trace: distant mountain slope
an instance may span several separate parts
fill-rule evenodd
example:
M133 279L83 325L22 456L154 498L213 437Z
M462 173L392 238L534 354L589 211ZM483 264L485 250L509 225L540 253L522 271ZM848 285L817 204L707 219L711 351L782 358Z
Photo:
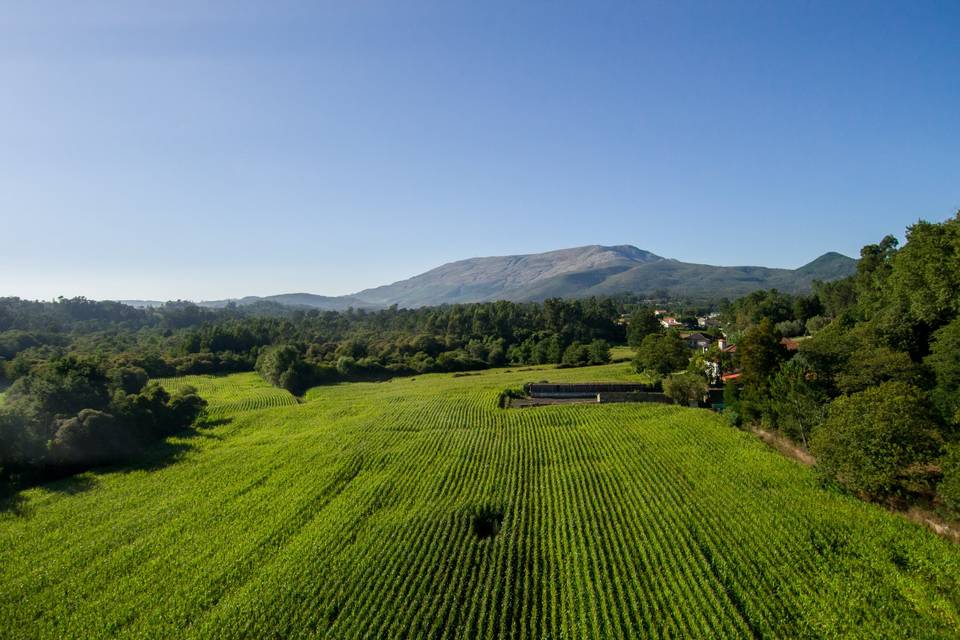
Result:
M289 293L266 296L247 296L242 298L208 301L201 301L198 305L213 308L221 308L232 302L240 306L246 306L261 302L272 302L288 306L316 308L328 310L345 310L351 307L358 308L370 308L380 306L358 299L353 296L328 296L306 293Z
M828 252L811 262L797 269L797 274L809 279L827 281L842 278L852 274L856 271L857 260L848 257L836 252Z
M353 297L369 303L381 305L418 306L503 299L518 301L537 301L552 297L579 297L665 290L672 294L696 297L736 297L758 289L775 288L789 292L808 291L814 279L830 280L846 276L855 271L857 261L837 253L828 253L795 270L748 266L727 267L688 263L667 259L629 245L608 247L593 245L539 254L468 259L447 264L404 281L359 292Z
M795 270L748 266L729 267L690 263L665 258L629 245L608 246L590 245L536 254L472 258L446 264L411 278L346 296L334 297L302 293L199 302L203 306L218 308L232 302L241 306L264 302L300 307L339 310L350 308L414 307L496 300L539 301L552 297L573 298L624 293L649 293L666 291L672 295L702 298L734 298L759 289L776 288L786 292L808 291L814 280L830 281L855 273L857 261L835 252L830 252ZM154 306L162 303L152 301L127 301L138 306Z
M562 274L577 272L594 272L611 273L649 262L662 261L663 258L631 246L606 246L592 245L537 254L473 258L446 264L406 280L356 293L354 297L370 303L382 305L418 306L497 299L524 299L523 289Z

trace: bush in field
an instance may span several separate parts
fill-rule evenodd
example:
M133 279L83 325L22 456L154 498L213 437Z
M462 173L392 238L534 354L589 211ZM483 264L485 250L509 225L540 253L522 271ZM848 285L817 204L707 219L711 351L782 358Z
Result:
M50 454L55 464L73 466L89 466L119 461L136 450L138 441L134 434L110 414L92 409L84 409L75 416L57 421L55 434L50 444Z
M263 378L274 385L287 390L296 395L300 395L313 384L313 367L302 359L299 351L294 345L280 345L265 349L257 360L256 369ZM341 360L348 359L345 355Z
M590 355L588 347L578 342L572 342L565 350L562 357L561 364L568 366L582 366L589 363Z
M601 339L597 339L590 342L588 346L588 356L589 364L594 365L605 364L609 363L611 359L610 346L607 341Z
M702 376L687 372L669 375L663 379L663 390L665 394L678 404L685 405L701 401L706 394L708 390L707 384Z
M942 443L936 428L935 418L923 390L901 382L888 382L851 396L842 396L831 403L825 423L813 433L811 448L821 469L851 489L873 497L881 497L903 491L905 476L912 465L928 463L934 460Z

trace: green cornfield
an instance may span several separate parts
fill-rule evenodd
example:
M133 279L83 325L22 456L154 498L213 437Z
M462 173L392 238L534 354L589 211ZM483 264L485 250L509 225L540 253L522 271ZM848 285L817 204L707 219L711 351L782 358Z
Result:
M458 377L447 374L315 388L300 402L251 374L166 380L167 387L193 383L210 402L211 426L166 442L138 466L97 471L22 492L0 514L0 636L7 638L533 638L960 638L960 548L895 514L821 486L814 472L776 453L708 411L660 405L575 405L517 409L497 408L499 390L533 380L631 380L628 364L580 369L499 370Z

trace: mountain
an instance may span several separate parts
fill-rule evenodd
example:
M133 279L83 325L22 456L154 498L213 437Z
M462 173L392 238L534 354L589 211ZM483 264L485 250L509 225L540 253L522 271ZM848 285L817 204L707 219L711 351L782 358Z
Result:
M652 292L666 290L672 295L695 297L736 297L758 289L775 288L788 292L809 291L813 280L833 280L855 272L857 261L837 253L828 253L795 270L748 266L728 267L689 263L665 258L629 245L609 246L591 245L538 254L476 258L449 263L409 279L356 293L353 297L375 305L418 306L503 299L518 301L538 301L552 297L582 297L630 292Z
M390 306L411 307L496 300L539 301L553 297L573 298L626 293L652 293L663 291L675 296L698 298L734 298L759 289L775 288L792 293L810 290L813 280L829 281L855 273L857 260L832 251L797 269L783 269L754 266L716 266L683 262L662 257L629 245L608 246L590 245L535 254L472 258L449 263L408 279L345 296L332 297L305 293L296 293L199 302L201 306L220 308L232 303L242 306L265 302L299 307L341 311L351 307L374 309ZM162 303L152 301L126 301L137 306L154 306Z
M842 278L852 274L856 271L857 260L848 257L836 252L828 252L811 262L797 269L796 273L812 280L828 281Z
M569 274L578 273L591 280L601 279L640 264L662 261L664 258L631 246L606 246L593 245L536 254L473 258L446 264L414 277L388 285L358 292L353 296L367 302L383 306L395 304L412 307L448 303L469 302L496 299L528 299L524 292L540 283ZM565 288L567 295L577 295L575 286Z
M291 293L266 296L247 296L242 298L208 301L201 301L198 305L210 308L222 308L231 302L242 307L264 302L270 302L287 306L317 308L327 310L345 310L351 307L358 308L370 308L378 306L352 296L339 296L333 297L307 293Z

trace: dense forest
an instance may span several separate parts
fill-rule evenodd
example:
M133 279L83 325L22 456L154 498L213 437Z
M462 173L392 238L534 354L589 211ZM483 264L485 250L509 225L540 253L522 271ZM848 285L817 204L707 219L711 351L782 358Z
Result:
M734 366L740 371L739 381L728 383L725 411L732 422L772 429L810 450L824 474L864 497L888 501L931 499L934 505L960 511L960 305L960 214L942 223L919 222L908 229L903 247L892 235L863 248L856 275L816 287L814 296L791 296L775 291L756 292L727 305L724 310L724 327L737 344ZM788 350L781 338L794 336L795 350Z

